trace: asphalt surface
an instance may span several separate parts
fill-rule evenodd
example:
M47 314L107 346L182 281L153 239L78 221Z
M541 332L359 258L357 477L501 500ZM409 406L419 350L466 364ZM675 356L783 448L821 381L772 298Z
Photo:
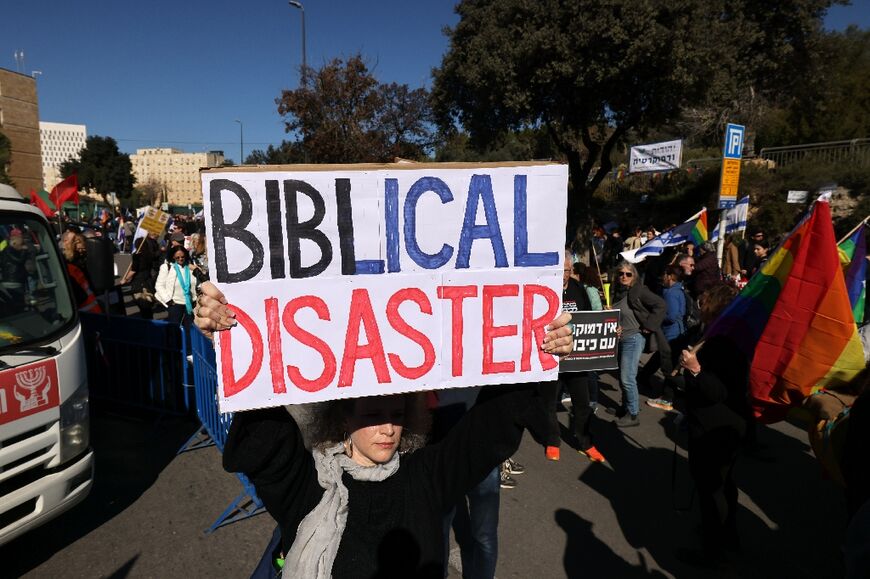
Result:
M800 429L787 423L761 428L758 436L763 448L759 456L741 456L736 469L741 507L738 522L744 548L741 557L725 570L698 569L684 565L673 555L676 547L697 545L698 501L693 501L684 450L678 448L675 483L672 488L674 416L644 406L639 427L618 431L600 407L595 425L596 443L609 462L593 465L563 442L560 462L546 462L542 448L527 434L516 457L527 469L514 489L501 491L499 578L621 577L774 577L802 578L843 577L839 551L845 525L845 510L840 489L823 477ZM0 548L0 577L131 577L247 577L258 560L274 526L268 515L259 515L218 529L209 535L204 532L242 489L235 477L221 470L219 453L212 447L175 455L197 426L191 419L120 415L99 411L92 418L97 472L95 486L86 501L52 522ZM602 376L601 405L612 405L618 397L612 376ZM567 413L559 412L561 423L567 424ZM454 568L449 577L461 577ZM684 444L685 433L676 439Z

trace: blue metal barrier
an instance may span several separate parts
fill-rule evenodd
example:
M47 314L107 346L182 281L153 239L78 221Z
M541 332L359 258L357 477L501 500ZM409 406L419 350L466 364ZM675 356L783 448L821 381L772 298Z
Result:
M202 426L185 444L179 451L179 453L215 445L219 451L223 452L232 419L232 413L220 413L218 408L217 375L215 352L213 345L197 328L192 328L190 334L195 389L196 411ZM264 510L263 504L256 494L252 484L243 474L236 473L243 487L243 491L205 532L210 533L221 526L259 514Z
M96 400L105 400L114 403L166 413L183 415L190 411L193 395L184 327L164 321L99 314L80 313L87 363L90 395Z

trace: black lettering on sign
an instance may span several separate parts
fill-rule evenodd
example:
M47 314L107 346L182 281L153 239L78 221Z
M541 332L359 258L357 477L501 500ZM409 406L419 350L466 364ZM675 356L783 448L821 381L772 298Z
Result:
M337 217L341 257L341 269L342 275L354 275L356 271L352 207L350 198L351 188L350 179L344 178L335 179L337 208Z
M325 215L325 205L322 195L308 183L300 180L284 180L284 186L286 213L286 226L288 242L288 250L291 278L304 278L316 276L323 272L331 262L333 253L331 244L327 236L317 228L322 222ZM321 251L321 257L314 265L304 267L301 264L301 250L300 239L308 239L317 244ZM299 222L298 206L297 202L299 192L310 198L314 206L314 214L310 220L303 222Z
M212 241L214 249L214 258L216 265L217 281L224 283L237 283L251 279L260 271L263 265L264 255L263 246L254 234L244 228L250 223L252 216L252 201L250 196L244 188L236 182L225 179L216 179L211 181L209 195L210 199L212 226ZM252 253L252 258L250 264L239 272L229 272L226 253L226 237L241 241ZM241 211L237 220L229 224L225 223L222 202L222 194L225 191L235 194L241 204Z
M265 182L266 190L266 204L269 244L271 279L285 278L283 233L281 229L281 217L279 189L279 184L277 180L268 180Z

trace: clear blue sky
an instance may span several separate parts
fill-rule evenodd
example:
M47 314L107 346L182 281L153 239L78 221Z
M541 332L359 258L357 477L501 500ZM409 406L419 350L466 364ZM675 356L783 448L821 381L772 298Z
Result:
M300 11L283 0L230 1L226 0L157 0L134 2L114 0L81 0L74 2L23 0L4 12L0 27L0 67L16 71L15 50L25 51L24 72L41 71L38 81L40 116L43 121L86 124L89 135L112 135L126 153L141 147L172 146L186 151L223 150L229 158L239 161L239 126L234 119L244 122L245 153L280 142L285 135L274 101L281 89L297 87L301 57ZM306 18L308 64L317 67L335 57L346 57L360 52L368 59L379 81L405 83L412 87L429 86L431 69L439 64L447 44L441 30L457 22L451 0L303 0ZM825 25L839 30L854 22L863 28L870 26L870 0L855 0L851 6L831 9Z

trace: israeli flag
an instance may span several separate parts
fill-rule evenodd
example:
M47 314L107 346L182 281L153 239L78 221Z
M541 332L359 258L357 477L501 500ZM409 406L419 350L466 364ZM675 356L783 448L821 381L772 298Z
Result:
M749 195L738 201L733 208L725 210L720 218L725 221L725 233L728 234L746 230L749 204ZM719 223L710 232L710 241L717 242L719 234Z
M621 252L620 254L622 258L631 263L638 263L649 257L661 255L666 247L676 246L684 243L690 240L691 233L704 210L701 210L686 221L670 230L662 233L648 242L638 249Z

